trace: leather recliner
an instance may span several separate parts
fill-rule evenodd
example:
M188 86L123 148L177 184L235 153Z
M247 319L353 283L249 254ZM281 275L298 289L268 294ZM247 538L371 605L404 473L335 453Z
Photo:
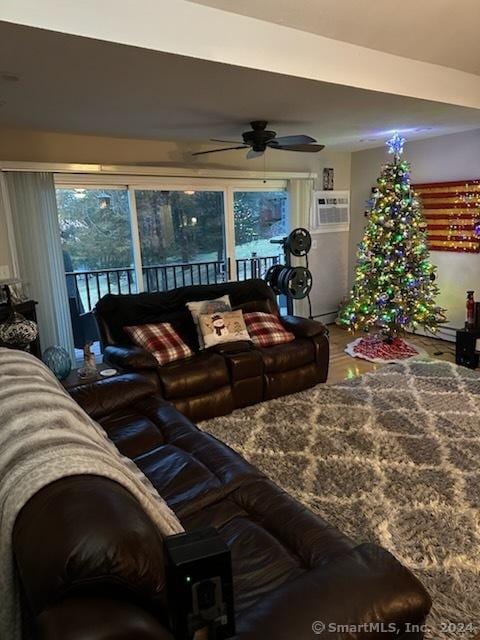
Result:
M229 294L233 309L279 314L276 298L270 287L261 279L247 281L185 287L166 292L123 295L106 295L97 303L95 311L104 348L104 360L127 371L157 371L160 381L162 395L183 413L195 421L226 414L234 409L302 390L327 380L329 353L328 333L324 325L316 321L290 316L280 317L284 327L296 336L293 342L265 348L256 348L249 342L229 343L200 351L196 330L186 302L215 298ZM125 326L170 321L195 354L189 358L160 366L150 353L139 347L133 346L124 330Z
M420 640L423 636L421 629L430 608L430 598L418 580L388 552L374 544L357 544L294 500L224 444L200 430L158 395L159 382L157 377L128 374L71 389L72 396L103 428L122 454L132 459L173 509L187 531L214 525L231 550L237 635L235 640L312 640L317 637L338 640L350 637L360 640ZM162 539L135 499L117 483L100 477L85 475L59 479L34 495L19 514L13 533L13 549L20 578L26 625L25 638L45 640L171 640L164 586L165 574ZM328 625L356 626L357 632L334 631L317 636L311 628L315 621ZM385 625L373 632L370 624Z

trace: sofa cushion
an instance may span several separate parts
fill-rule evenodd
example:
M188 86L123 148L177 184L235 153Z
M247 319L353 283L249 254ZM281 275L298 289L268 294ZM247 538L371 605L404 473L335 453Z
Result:
M263 476L228 447L211 436L201 431L170 406L154 399L139 404L137 409L144 414L144 418L152 421L157 427L165 443L133 459L178 516L187 516L189 513L205 509L208 505L215 503L239 487Z
M224 386L215 390L198 395L181 398L175 398L171 400L172 404L176 407L179 412L187 416L191 419L197 422L224 415L231 413L235 409L233 394L232 390L230 386Z
M276 315L260 312L250 312L244 314L244 317L248 332L254 344L260 347L267 347L279 344L287 343L292 341L296 338L293 333L289 332L285 329Z
M133 407L113 413L99 422L110 439L114 442L121 454L130 458L134 458L150 451L164 444L163 434L151 420Z
M215 474L205 465L195 457L175 446L169 445L164 445L147 453L135 458L134 461L147 477L157 490L167 502L172 509L184 503L188 503L206 494L218 497L224 492L222 484Z
M291 497L265 478L257 478L244 483L217 502L182 518L182 523L187 531L208 526L214 526L231 549L234 580L235 604L237 613L259 603L283 585L298 578L333 554L349 551L354 546L351 540L297 502Z
M198 460L202 466L209 468L222 485L236 486L247 479L263 477L263 475L229 447L212 436L203 432L186 417L180 413L170 404L158 398L154 397L140 401L137 406L137 410L154 423L161 433L165 443L182 450ZM192 502L187 507L188 511L197 507Z
M289 343L258 349L263 359L265 370L267 373L271 373L289 371L310 363L314 362L315 356L315 350L312 341L308 339L297 339Z
M159 323L157 324L148 324L132 326L126 326L124 329L134 343L150 352L161 366L179 360L190 357L194 354L170 323Z
M234 307L234 310L241 309L244 313L251 312L260 312L273 314L278 316L278 309L275 303L270 299L263 299L261 300L253 300L245 302L239 305Z
M235 382L249 378L257 377L262 375L264 370L263 361L260 349L254 349L236 353L223 354L229 370L232 382Z
M190 358L166 365L158 370L164 396L166 399L183 398L207 393L225 385L229 385L228 373L224 359L219 354L203 352Z
M103 418L100 423L122 454L134 460L157 489L178 513L189 513L217 500L243 483L263 476L227 446L208 434L203 433L169 403L158 397L152 396L132 405L129 409L116 412Z

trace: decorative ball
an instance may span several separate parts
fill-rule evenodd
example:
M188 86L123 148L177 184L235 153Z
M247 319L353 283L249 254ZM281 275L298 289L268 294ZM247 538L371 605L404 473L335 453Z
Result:
M72 366L71 359L67 351L62 346L52 346L45 350L42 358L44 362L52 371L59 380L62 380L69 375Z

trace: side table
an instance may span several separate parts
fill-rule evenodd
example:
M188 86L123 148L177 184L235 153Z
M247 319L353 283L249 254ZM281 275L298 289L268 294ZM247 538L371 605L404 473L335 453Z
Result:
M109 365L104 363L100 363L96 365L97 372L96 376L85 378L79 377L78 373L78 369L72 370L70 374L63 380L62 379L62 384L67 391L71 388L77 387L83 385L92 383L102 379L108 379L100 375L101 371L113 368ZM114 377L116 377L122 373L123 371L116 366L117 372Z

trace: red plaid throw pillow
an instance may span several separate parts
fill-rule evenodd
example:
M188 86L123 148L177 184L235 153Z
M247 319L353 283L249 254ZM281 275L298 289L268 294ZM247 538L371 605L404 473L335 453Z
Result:
M164 365L171 362L189 357L193 355L193 353L189 346L185 343L175 330L170 323L158 323L124 327L124 331L128 334L134 344L142 347L153 354L160 365Z
M260 347L267 347L290 342L295 339L295 335L285 329L276 315L263 312L249 312L244 314L245 323L249 334L254 344Z

